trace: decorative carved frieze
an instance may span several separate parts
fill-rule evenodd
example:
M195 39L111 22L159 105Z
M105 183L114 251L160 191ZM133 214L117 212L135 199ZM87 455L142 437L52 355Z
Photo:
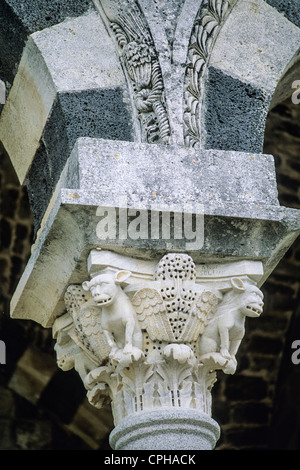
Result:
M64 371L74 367L80 375L85 385L90 403L99 408L111 401L115 424L128 415L141 411L149 411L164 408L196 409L210 415L211 411L211 390L216 380L216 369L232 375L236 368L236 354L244 333L245 318L258 316L262 313L263 301L262 294L251 277L238 273L225 277L197 279L197 269L189 254L173 253L164 256L158 263L151 278L114 266L105 266L81 285L69 285L65 295L66 313L54 322L53 328L58 364Z
M109 26L117 42L119 49L122 63L130 82L133 94L133 99L139 120L141 131L141 141L151 143L169 143L170 131L170 127L164 97L164 87L162 75L157 54L148 24L138 4L133 0L126 0L122 4L118 1L114 0L102 0L100 10L105 21Z
M228 0L204 0L195 19L188 52L187 67L185 82L184 101L185 105L184 110L184 131L185 145L193 147L200 147L202 142L202 131L203 127L201 114L204 89L207 70L211 53L221 27L235 2Z

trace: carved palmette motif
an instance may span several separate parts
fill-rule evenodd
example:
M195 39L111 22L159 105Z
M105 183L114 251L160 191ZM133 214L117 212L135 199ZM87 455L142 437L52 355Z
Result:
M203 333L205 326L215 311L218 304L217 296L213 293L208 291L199 292L196 288L195 277L195 266L192 260L189 256L182 254L171 254L164 257L159 264L156 271L156 279L160 281L160 290L149 288L145 288L140 290L133 296L132 301L142 326L147 332L152 340L157 340L174 343L191 342L196 341L200 334Z
M209 292L197 293L192 296L190 301L178 296L174 293L174 297L167 297L155 289L145 288L137 292L133 297L132 302L135 308L142 326L148 333L151 339L155 340L178 343L196 341L199 336L204 330L205 326L217 305L217 299L215 295Z
M117 0L103 0L101 4L105 18L109 23L110 28L113 33L119 47L121 58L130 81L133 93L133 98L141 126L141 137L142 141L150 143L169 143L170 131L170 127L164 99L164 85L161 70L151 34L147 23L137 3L133 0L127 0L121 5Z

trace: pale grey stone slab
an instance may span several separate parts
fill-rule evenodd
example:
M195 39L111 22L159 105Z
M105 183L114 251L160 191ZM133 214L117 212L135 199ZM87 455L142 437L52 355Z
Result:
M76 18L68 19L61 23L32 34L32 38L44 59L50 74L58 92L63 91L77 91L95 88L111 88L121 86L124 82L124 78L121 67L116 55L114 45L107 34L105 27L98 13L94 11Z
M185 204L212 206L218 206L228 203L278 205L276 178L273 156L268 155L228 151L187 149L183 147L166 146L110 141L99 139L82 138L78 139L69 161L66 177L63 184L65 188L77 188L84 191L88 191L91 198L93 192L98 195L102 194L104 201L107 194L107 201L114 205L120 202L120 197L124 196L135 202L143 200L153 204L157 201L161 204L177 204L181 206Z

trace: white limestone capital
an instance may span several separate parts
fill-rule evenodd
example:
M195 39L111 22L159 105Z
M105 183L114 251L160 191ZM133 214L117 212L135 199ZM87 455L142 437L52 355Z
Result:
M221 370L227 374L234 374L237 364L236 355L245 332L245 321L247 317L259 317L263 309L263 296L257 284L263 273L260 263L248 261L219 265L196 265L190 255L185 253L168 253L156 262L136 259L108 251L93 250L90 254L88 264L91 278L80 285L69 285L65 295L66 313L55 320L53 328L59 365L64 371L74 367L80 375L86 388L89 402L99 409L104 403L111 402L115 426L128 417L136 414L161 410L193 410L211 416L211 390L216 380L216 371Z

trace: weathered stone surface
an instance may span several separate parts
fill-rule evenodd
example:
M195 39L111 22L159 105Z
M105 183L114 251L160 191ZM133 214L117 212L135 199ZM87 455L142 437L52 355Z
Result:
M83 14L93 8L93 3L89 0L77 1L79 0L72 0L63 4L57 1L45 0L26 0L19 2L16 0L7 0L5 2L16 16L29 31L34 31L41 30L61 22L68 18L75 17Z
M110 39L99 16L95 11L77 18L67 20L60 24L31 35L25 47L14 83L0 118L0 138L6 150L9 154L19 179L23 183L38 148L44 129L57 94L83 90L97 90L101 89L104 96L106 87L115 90L125 82ZM99 99L96 94L91 100L96 104ZM67 61L65 53L66 46L69 52ZM53 49L53 42L58 45ZM56 124L62 127L62 122ZM109 97L105 104L109 104Z
M68 18L64 21L35 33L30 36L43 57L49 73L54 81L56 87L59 92L68 92L102 88L113 88L123 85L124 80L120 65L117 59L114 46L106 32L102 21L98 14L93 11L76 18ZM53 46L54 42L56 46L54 50ZM66 48L69 52L66 56Z
M279 80L292 59L298 55L299 29L262 0L254 2L248 1L237 2L222 28L212 52L210 66L217 67L234 78L239 78L245 83L262 90L272 95Z
M207 84L205 92L205 110L203 114L205 131L203 138L203 144L205 148L216 148L258 152L262 152L265 123L270 104L275 105L279 94L281 100L291 95L291 77L280 90L276 90L278 83L282 76L299 58L298 52L300 35L299 29L262 0L255 2L242 1L236 4L220 31L211 55L208 72Z
M45 63L34 42L29 40L18 69L18 73L15 79L14 84L0 117L0 138L3 145L10 156L13 164L19 177L23 182L29 165L37 148L41 134L56 95L56 91L55 86L47 70Z
M120 140L132 140L134 135L131 117L124 106L124 94L122 88L115 87L63 93L59 93L53 105L42 135L42 143L36 153L26 179L27 188L32 211L34 215L35 233L39 229L43 217L45 213L67 160L71 153L77 138L87 136Z
M103 203L107 198L107 204L112 205L119 203L123 195L137 205L139 200L148 207L157 203L171 208L173 204L183 208L186 203L194 206L202 204L207 207L217 207L227 203L236 203L247 206L262 203L266 206L278 205L275 169L272 156L237 152L225 152L213 150L202 151L180 147L151 145L95 139L79 139L68 163L68 173L61 187L78 189L84 192L88 191L91 198L99 196Z
M64 4L63 3L49 0L26 0L21 2L13 0L2 1L0 7L1 28L0 33L1 55L0 74L10 90L20 59L21 55L29 34L47 28L63 21L67 18L76 17L81 15L88 11L93 9L93 3L89 0L79 1L75 0Z
M249 82L243 82L239 79L231 75L227 74L212 65L209 67L206 89L206 103L207 109L205 115L206 129L205 148L211 148L249 152L261 152L263 148L263 143L265 123L270 103L270 95L265 91L252 86ZM219 132L220 126L224 132Z
M266 0L267 3L278 10L280 12L292 22L299 26L300 26L300 4L299 0L293 0L292 2L288 2L284 0Z

